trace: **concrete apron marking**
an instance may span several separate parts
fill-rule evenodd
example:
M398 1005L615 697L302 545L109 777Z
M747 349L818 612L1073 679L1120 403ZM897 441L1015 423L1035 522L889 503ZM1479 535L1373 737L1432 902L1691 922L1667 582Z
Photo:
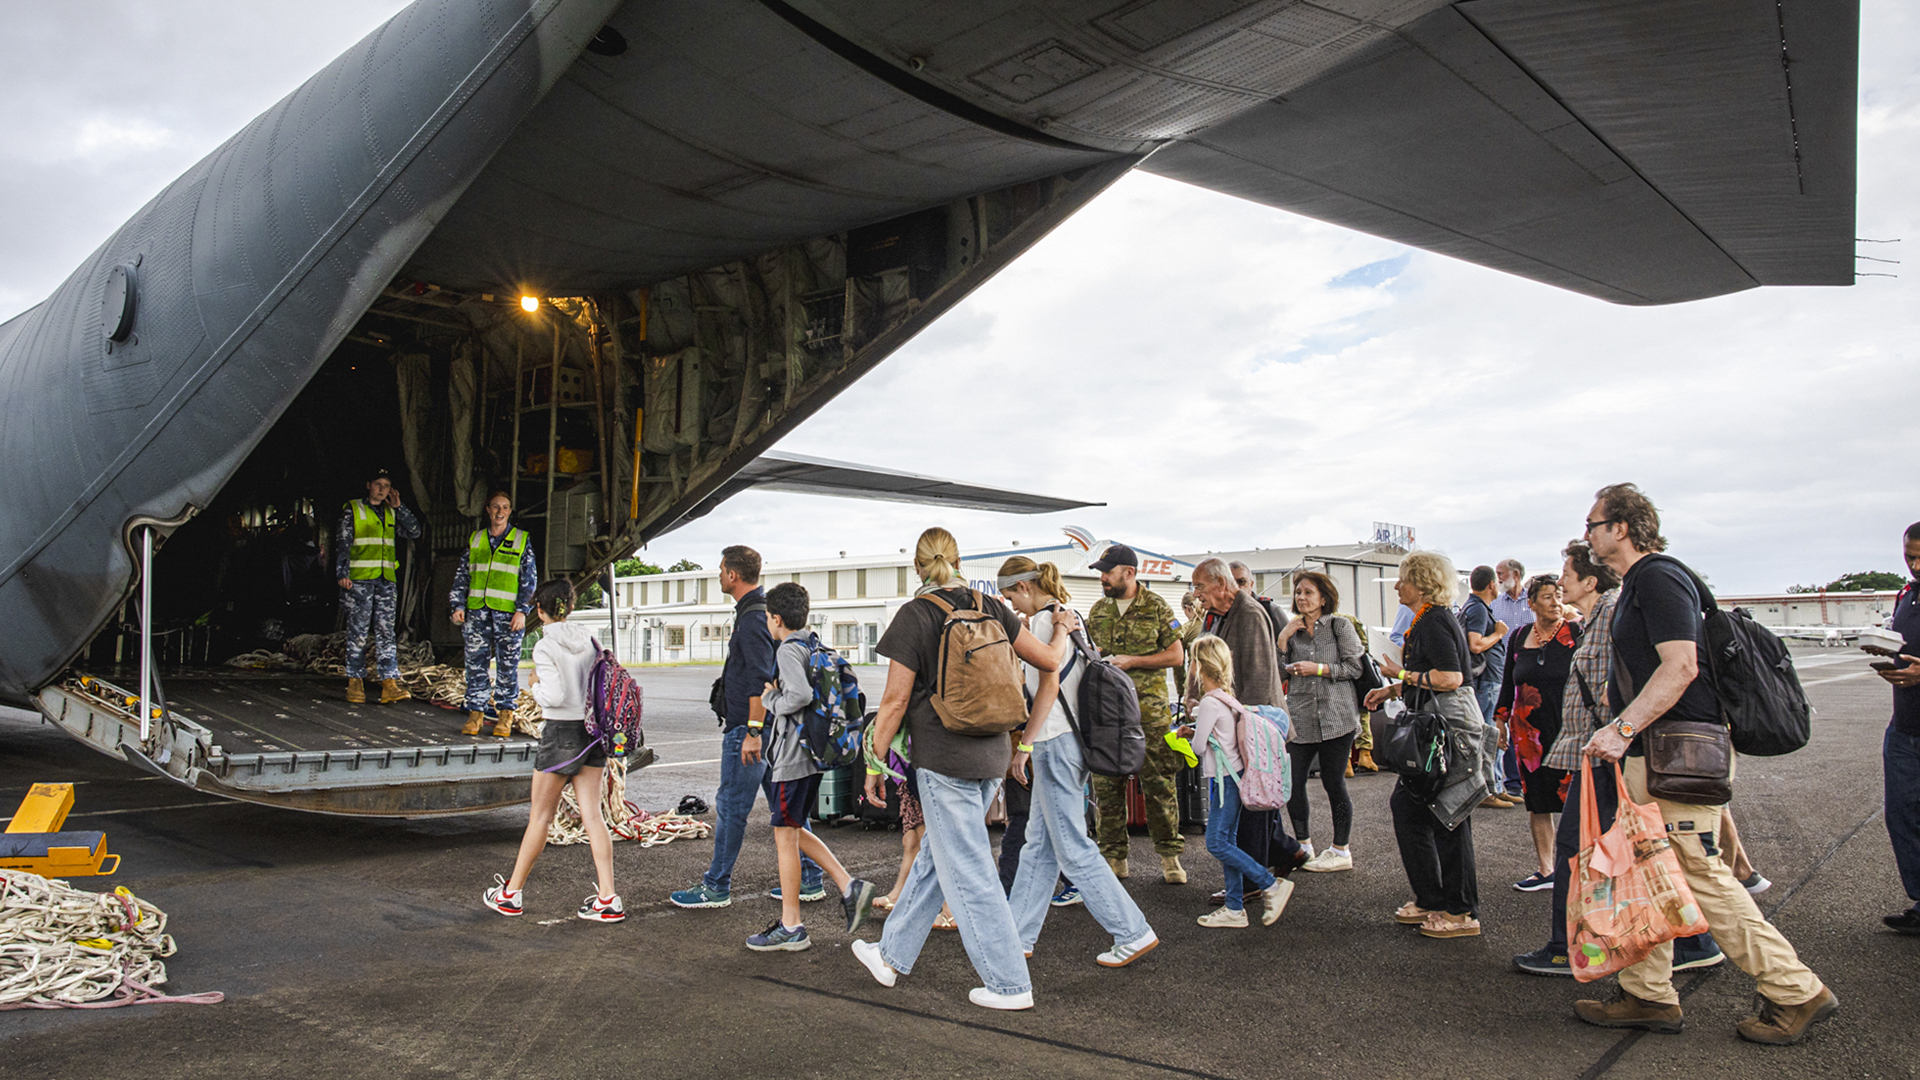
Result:
M764 975L751 975L753 979L797 991L834 998L839 1000L905 1015L990 1033L1171 1073L1211 1080L1232 1080L1222 1075L1106 1051L1061 1040L1012 1030L979 1022L957 1019L919 1010L825 990Z
M1826 852L1806 872L1784 891L1773 905L1761 914L1769 923L1811 878L1863 829L1882 815L1885 807L1877 807L1832 844ZM1649 1032L1642 1029L1629 1031L1582 1075L1579 1080L1595 1080L1610 1070L1630 1048ZM1697 989L1732 964L1730 959L1715 967L1701 971L1690 978L1678 992L1683 1001Z
M221 800L210 802L204 802L163 806L96 811L68 814L69 819L87 818L194 808L241 805L236 800ZM0 824L11 823L12 817L0 818Z
M1850 673L1845 675L1835 676L1802 683L1802 688L1822 685L1845 680L1870 676L1879 674L1874 670Z
M719 763L722 759L717 758L692 761L686 761L666 763L656 762L645 767L647 771L669 768L686 767Z

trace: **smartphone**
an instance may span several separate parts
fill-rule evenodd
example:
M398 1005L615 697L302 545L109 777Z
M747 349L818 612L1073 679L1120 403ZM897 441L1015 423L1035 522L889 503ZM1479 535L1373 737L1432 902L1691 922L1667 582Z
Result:
M1869 664L1875 671L1890 671L1898 669L1902 665L1895 661L1876 661Z

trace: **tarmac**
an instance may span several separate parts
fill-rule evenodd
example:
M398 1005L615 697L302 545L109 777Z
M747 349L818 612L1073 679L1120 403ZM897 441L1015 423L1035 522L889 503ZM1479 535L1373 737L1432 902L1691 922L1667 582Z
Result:
M965 1000L976 980L955 934L935 933L914 972L885 990L852 958L833 903L806 907L815 946L805 953L751 954L742 941L776 916L773 848L763 805L756 808L737 868L731 908L682 912L665 897L699 878L711 841L615 845L616 874L631 916L621 925L585 924L572 914L593 881L586 847L548 848L528 884L528 915L509 921L480 906L480 892L509 867L526 818L520 809L418 821L329 818L214 800L119 764L16 712L0 721L0 815L34 782L78 783L72 827L103 829L125 863L116 877L74 880L80 888L125 885L168 912L180 953L167 962L171 992L225 991L224 1004L0 1014L0 1077L568 1077L1246 1077L1912 1077L1920 1072L1920 940L1886 932L1879 919L1906 907L1883 826L1879 750L1890 694L1855 650L1796 649L1817 717L1812 745L1786 758L1741 759L1734 808L1753 861L1775 884L1758 902L1838 996L1842 1011L1791 1049L1744 1044L1732 1026L1752 1009L1753 981L1731 966L1681 976L1688 1029L1676 1037L1603 1030L1576 1021L1570 1003L1612 988L1517 974L1507 960L1545 940L1548 897L1510 889L1534 864L1524 810L1481 810L1473 816L1485 931L1479 939L1427 940L1389 916L1410 895L1392 842L1386 774L1355 778L1354 872L1302 875L1286 915L1274 927L1208 931L1193 922L1222 876L1196 835L1188 839L1189 885L1163 885L1149 838L1134 836L1132 890L1163 942L1125 970L1093 964L1107 940L1083 907L1053 911L1031 964L1037 1007L1021 1014L984 1011ZM688 792L711 800L720 738L704 702L715 668L643 669L649 741L661 758L630 789L642 806L669 808ZM849 869L888 888L899 865L899 834L852 826L820 830ZM1330 820L1316 783L1313 822Z

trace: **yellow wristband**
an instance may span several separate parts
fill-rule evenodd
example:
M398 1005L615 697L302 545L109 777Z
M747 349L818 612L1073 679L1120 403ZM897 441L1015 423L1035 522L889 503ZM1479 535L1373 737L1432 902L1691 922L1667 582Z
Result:
M1031 754L1033 752L1033 748L1030 744L1020 743L1015 745L1018 752Z
M749 728L755 731L761 730L764 726L764 722L759 722L749 721L747 725Z
M1318 665L1318 674L1323 677L1324 677L1330 674L1330 670L1328 666L1323 663Z
M881 776L885 774L881 771L870 767L866 769L866 776Z

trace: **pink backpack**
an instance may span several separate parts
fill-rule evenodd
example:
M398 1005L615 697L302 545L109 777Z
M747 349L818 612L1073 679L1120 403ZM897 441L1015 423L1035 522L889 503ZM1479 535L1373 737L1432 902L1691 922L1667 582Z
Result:
M1216 690L1211 694L1232 710L1236 720L1236 736L1243 769L1236 778L1242 807L1253 810L1277 810L1285 805L1290 794L1290 760L1284 743L1291 723L1283 708L1276 706L1245 706L1224 691Z

